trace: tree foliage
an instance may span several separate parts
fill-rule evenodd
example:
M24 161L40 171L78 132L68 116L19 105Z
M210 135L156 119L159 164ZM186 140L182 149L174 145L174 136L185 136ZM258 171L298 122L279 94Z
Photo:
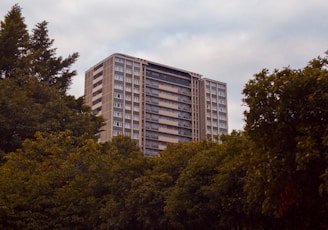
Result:
M296 70L288 68L277 70L270 74L267 69L255 75L255 79L249 81L245 87L243 92L245 96L244 101L249 108L245 113L246 121L245 131L256 144L257 150L251 159L253 167L248 170L246 190L250 201L262 203L262 212L267 215L274 216L286 221L286 225L292 228L310 227L321 228L327 224L323 217L327 215L327 191L324 185L326 178L324 173L327 169L327 145L326 141L328 132L327 124L328 120L328 80L327 59L319 57L311 61L304 69Z
M5 17L4 21L0 21L0 78L12 78L17 77L17 75L21 76L25 71L24 70L28 69L28 63L26 59L28 54L29 44L29 36L27 28L21 13L21 9L18 5L14 5Z
M90 108L84 105L83 97L76 99L72 96L68 96L66 92L70 84L72 78L77 72L70 70L70 66L74 63L78 56L77 52L66 58L56 57L56 49L52 47L54 40L48 37L47 22L38 23L33 30L31 36L28 32L21 13L21 8L15 4L5 17L4 21L0 25L0 89L0 132L1 136L0 145L0 151L7 153L15 150L21 146L23 141L27 138L32 138L36 131L47 132L56 132L68 129L72 130L72 134L78 136L88 132L90 137L94 136L99 130L103 123L102 119L91 114Z

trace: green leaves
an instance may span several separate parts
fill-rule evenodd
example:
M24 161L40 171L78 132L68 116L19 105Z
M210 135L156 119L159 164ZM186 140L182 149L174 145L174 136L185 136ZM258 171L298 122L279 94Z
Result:
M76 60L79 54L75 53L66 58L56 57L56 49L52 47L54 40L49 38L47 26L47 22L38 23L30 35L27 29L22 16L21 9L18 5L14 5L0 25L0 132L1 136L0 145L0 152L3 154L13 151L22 146L22 142L27 138L32 138L36 131L52 133L69 129L72 131L72 135L80 136L86 133L93 139L103 124L103 118L92 115L89 107L85 106L83 98L76 99L72 96L66 95L71 79L76 73L69 68Z
M276 70L271 74L266 70L256 75L254 80L250 80L246 85L243 92L245 96L244 101L249 108L246 114L246 125L245 130L255 144L255 154L250 157L252 167L247 172L247 181L245 187L249 200L255 203L259 201L262 205L262 212L267 215L279 217L286 222L286 226L308 226L325 226L317 222L317 218L327 212L325 205L327 201L327 194L318 192L323 182L322 177L328 166L326 154L327 148L323 141L327 137L328 102L327 98L328 82L327 59L319 57L311 61L304 69L294 70L287 68L280 71ZM296 218L296 216L303 218L291 220L290 218Z

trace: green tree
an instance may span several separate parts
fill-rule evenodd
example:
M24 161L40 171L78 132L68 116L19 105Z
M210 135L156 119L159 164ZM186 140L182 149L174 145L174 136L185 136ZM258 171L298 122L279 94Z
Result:
M103 119L91 114L90 108L84 104L83 98L76 99L71 96L64 95L55 88L49 86L42 82L38 82L35 78L31 78L23 85L18 84L15 79L4 79L0 80L0 132L2 137L0 141L0 148L5 153L7 153L21 147L22 142L28 138L33 138L35 131L54 133L68 129L72 130L72 135L77 136L83 135L84 133L88 134L90 138L95 138L95 134L98 133L103 123Z
M326 141L328 132L328 82L327 59L318 57L310 62L304 69L295 70L288 68L277 70L270 74L267 69L255 75L255 79L250 80L246 85L243 91L245 96L243 100L249 108L245 113L246 121L245 131L254 142L257 149L251 157L247 175L247 181L245 187L250 202L258 203L264 214L278 218L285 228L327 228L327 190L323 189L319 192L326 180L324 173L327 168L327 145Z
M134 215L130 215L131 213L129 209L127 209L128 204L128 196L131 191L132 184L136 179L145 175L147 171L151 169L152 165L149 158L147 158L140 152L136 142L132 140L128 136L120 136L114 137L112 141L106 144L106 148L113 149L109 152L111 158L109 163L110 167L108 174L109 181L106 183L111 190L103 200L104 206L100 211L100 217L103 221L101 225L101 229L135 229L137 221Z
M78 136L86 133L91 137L95 138L95 134L98 133L103 124L103 119L91 114L90 108L85 105L82 97L77 99L66 94L72 78L77 72L70 70L71 65L76 61L79 54L75 53L66 58L56 57L56 49L52 47L54 40L49 38L47 26L47 22L42 22L36 25L31 36L28 34L24 20L21 14L21 8L16 4L6 16L4 22L1 22L0 35L0 72L1 76L0 83L0 132L1 136L0 145L0 153L2 154L14 151L22 146L22 142L27 138L33 138L35 132L37 131L54 133L68 129L72 130L72 135Z
M65 92L68 88L71 82L71 78L77 73L70 70L70 66L76 61L78 57L78 53L74 53L67 58L63 59L62 57L56 57L56 49L52 47L55 40L49 38L48 34L47 21L42 22L37 24L33 30L33 34L31 35L30 48L31 55L28 57L31 61L30 69L31 67L31 75L36 77L39 81L47 83L49 85L54 86L59 90Z
M0 227L3 229L90 229L97 228L103 220L99 218L101 215L100 211L103 206L103 200L105 196L109 194L110 190L108 186L110 167L110 152L104 151L103 146L91 139L84 136L78 137L71 136L71 131L66 131L54 134L37 133L35 140L26 140L23 145L23 148L13 153L6 155L6 163L0 167Z
M217 219L216 220L219 203L212 199L208 191L208 186L213 183L214 177L217 174L216 167L218 163L216 155L218 151L212 151L201 151L190 159L187 166L179 176L171 194L167 200L167 204L165 208L166 213L174 227L178 229L200 229L198 228L212 229L215 227Z
M16 3L12 8L5 17L4 21L0 21L0 78L11 78L20 76L25 74L25 72L28 68L28 61L25 59L28 53L29 45L29 36L27 28L21 13L21 9Z
M180 229L197 229L201 228L212 229L240 229L251 226L255 226L256 222L250 224L250 213L243 190L245 171L245 165L244 154L250 151L250 143L246 137L241 133L233 132L232 135L227 135L222 137L223 144L213 143L200 151L189 160L187 165L178 178L166 202L166 214L175 228Z

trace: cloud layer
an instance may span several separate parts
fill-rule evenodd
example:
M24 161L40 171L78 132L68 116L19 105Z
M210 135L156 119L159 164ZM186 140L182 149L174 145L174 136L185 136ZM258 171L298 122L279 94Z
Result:
M30 30L35 24L44 20L49 22L49 35L54 39L59 55L66 56L74 52L80 52L80 58L74 66L78 73L73 82L70 92L77 96L83 95L84 87L84 72L91 66L115 52L125 53L131 55L199 73L207 77L228 83L229 121L229 129L243 129L243 112L246 108L242 106L242 89L249 79L263 68L273 69L288 66L295 68L301 68L306 65L309 60L324 53L328 48L328 0L270 0L266 1L254 0L233 0L229 1L221 0L159 0L155 1L143 0L95 0L91 1L83 0L59 0L55 1L33 0L20 0L18 4L22 7L24 18ZM0 12L1 20L15 3L10 0L0 1Z

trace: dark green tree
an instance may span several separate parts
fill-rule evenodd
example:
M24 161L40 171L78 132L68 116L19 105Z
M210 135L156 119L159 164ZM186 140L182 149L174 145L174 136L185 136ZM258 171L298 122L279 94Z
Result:
M84 136L74 138L69 130L55 134L37 133L34 140L26 140L23 145L23 148L5 156L6 162L0 168L0 229L89 229L93 228L99 224L99 211L101 207L101 198L106 192L106 180L109 164L109 154L102 151L102 146L94 141Z
M16 79L4 79L0 80L0 132L2 137L0 141L0 149L5 153L7 153L21 147L22 142L27 138L33 138L35 131L54 133L68 129L72 130L72 135L77 136L88 134L90 138L95 138L95 134L98 133L103 123L103 118L92 115L89 107L85 105L83 98L76 99L72 96L64 95L55 88L51 87L44 83L38 81L34 78L29 78L24 85L17 84Z
M1 22L0 35L0 72L1 76L0 83L0 132L1 136L0 145L0 153L2 154L14 151L22 146L22 142L27 138L33 138L35 131L54 133L68 129L72 130L72 135L78 136L87 133L90 137L94 138L103 124L102 118L92 115L90 108L85 105L83 98L76 99L72 96L67 96L67 90L71 82L71 78L77 73L69 69L76 60L79 54L75 53L64 59L56 56L56 49L52 47L54 40L49 38L47 26L47 22L42 22L36 25L31 36L29 35L21 13L21 8L16 4L5 17L5 21Z
M304 69L295 70L288 68L281 70L275 70L272 74L265 70L255 75L255 78L249 81L243 90L245 103L249 108L245 113L246 122L245 131L256 145L256 150L250 158L250 163L247 172L247 180L245 188L250 202L257 203L265 215L278 218L282 228L288 228L301 229L306 228L327 229L326 217L328 213L327 204L327 191L323 185L326 181L324 174L328 165L327 151L328 117L328 80L327 59L318 57L310 62Z
M179 176L173 188L166 201L166 214L169 218L170 222L177 229L198 229L202 228L209 229L241 229L252 226L256 226L258 221L252 222L250 213L243 190L245 171L245 163L244 154L249 152L251 145L247 138L241 133L233 132L232 135L228 135L221 137L223 144L214 143L205 147L195 155L189 159L188 164Z
M5 17L4 21L0 21L0 78L12 78L20 76L25 75L28 68L28 61L26 57L28 53L29 47L29 36L26 24L24 23L24 19L22 16L21 9L16 3L12 8Z
M52 47L55 40L49 38L48 34L47 21L42 22L37 24L33 30L33 34L31 35L30 48L31 55L29 57L31 64L31 75L36 77L39 81L44 82L51 86L55 86L59 90L65 92L68 88L71 82L71 78L77 73L70 70L70 66L76 61L78 57L78 53L74 53L67 58L57 57L56 54L56 49Z
M135 141L131 140L129 137L121 135L113 138L112 142L105 144L106 148L113 149L110 152L110 169L108 173L108 180L107 184L110 189L110 191L107 196L103 200L104 206L100 211L100 217L103 221L101 225L101 229L136 229L137 225L136 215L131 215L131 211L127 207L131 204L128 204L128 197L131 192L133 181L145 175L147 171L151 169L152 165L150 159L145 157L138 149L139 149Z

